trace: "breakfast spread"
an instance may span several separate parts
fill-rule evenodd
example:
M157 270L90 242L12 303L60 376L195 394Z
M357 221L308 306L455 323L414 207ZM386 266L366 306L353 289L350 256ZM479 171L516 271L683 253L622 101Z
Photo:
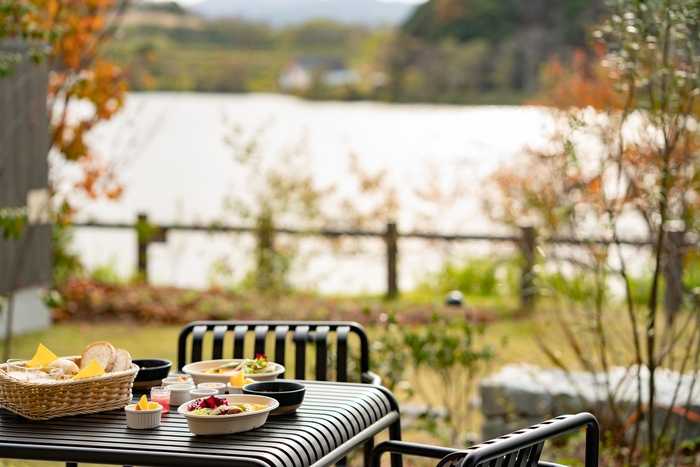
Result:
M226 399L212 395L206 398L199 398L191 402L187 407L188 413L194 415L229 415L238 414L246 412L255 412L266 408L269 406L249 403L236 403L229 405Z

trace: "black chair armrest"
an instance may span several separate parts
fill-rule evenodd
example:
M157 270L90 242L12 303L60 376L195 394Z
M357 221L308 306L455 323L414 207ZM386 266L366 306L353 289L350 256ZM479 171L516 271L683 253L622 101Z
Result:
M457 449L409 442L388 440L380 443L375 446L370 455L369 463L369 467L380 467L381 463L381 456L385 453L408 455L438 459L442 459L451 454L460 451Z
M371 372L372 371L367 371L362 373L361 377L363 383L366 383L374 385L381 385L381 377L375 373Z
M597 467L599 451L599 429L597 421L592 414L585 412L574 415L564 415L497 438L466 449L465 459L460 463L460 467L473 467L498 458L517 455L528 449L532 452L528 454L538 461L544 442L549 439L556 437L577 429L586 428L585 467Z
M538 461L545 441L577 429L586 428L585 467L597 467L599 450L599 429L597 421L593 415L584 412L574 415L564 415L511 433L462 450L400 441L386 441L375 446L369 457L369 467L380 467L382 454L387 453L409 455L440 459L436 466L457 465L461 467L476 467L497 459L502 460L502 465L515 466L531 466L536 463L542 467L556 467L560 464Z

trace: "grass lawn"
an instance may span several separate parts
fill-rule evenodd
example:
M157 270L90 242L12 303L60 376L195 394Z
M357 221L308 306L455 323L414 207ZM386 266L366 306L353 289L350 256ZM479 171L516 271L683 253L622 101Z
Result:
M170 359L175 364L177 353L177 339L181 325L169 325L149 326L134 324L105 324L73 323L58 323L48 330L14 337L11 343L10 355L14 358L31 358L40 342L57 355L62 356L80 355L84 347L88 344L95 341L108 341L117 348L123 348L128 350L134 358L147 358L154 357ZM5 351L5 342L0 342L0 350Z

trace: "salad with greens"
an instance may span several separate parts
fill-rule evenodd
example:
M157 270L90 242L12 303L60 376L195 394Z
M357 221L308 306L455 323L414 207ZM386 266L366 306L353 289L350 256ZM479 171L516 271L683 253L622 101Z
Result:
M268 407L265 405L246 403L235 403L230 405L226 399L212 395L206 398L199 398L188 404L187 409L189 414L198 415L230 415L258 411Z

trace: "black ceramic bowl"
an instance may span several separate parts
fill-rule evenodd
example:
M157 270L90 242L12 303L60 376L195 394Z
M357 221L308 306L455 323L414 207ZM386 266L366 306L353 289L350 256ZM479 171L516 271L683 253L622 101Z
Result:
M305 394L306 389L304 385L296 382L276 380L278 381L257 382L245 385L242 389L243 393L247 394L265 396L275 399L279 402L279 407L271 412L270 415L281 415L295 412L302 402Z
M133 359L132 362L140 367L134 381L134 388L147 389L161 384L163 378L167 377L172 366L172 362L164 359Z

